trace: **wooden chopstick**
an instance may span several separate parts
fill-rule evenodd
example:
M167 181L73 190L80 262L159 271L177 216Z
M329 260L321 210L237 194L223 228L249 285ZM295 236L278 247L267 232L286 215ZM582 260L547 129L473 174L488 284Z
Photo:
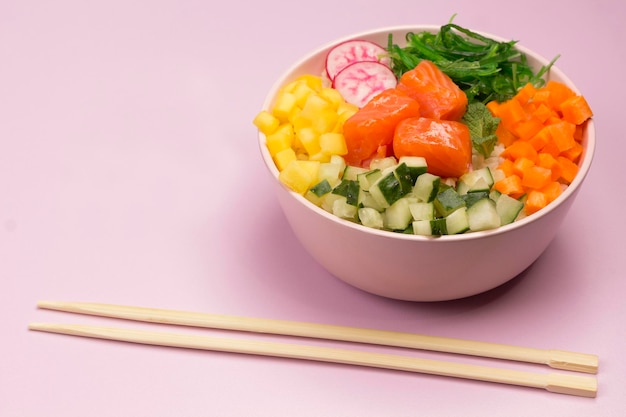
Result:
M86 325L31 323L28 328L33 330L78 336L162 346L187 348L298 359L373 367L445 376L543 389L551 392L586 397L595 397L597 393L597 382L595 377L553 373L543 374L432 360L385 354L320 347L262 341L219 338L205 336L158 332Z
M548 365L552 368L589 373L597 373L599 360L597 355L549 349L541 349L417 334L322 324L246 317L242 317L183 311L94 303L45 301L39 301L38 308L140 321L251 332L354 342L417 349L476 356Z

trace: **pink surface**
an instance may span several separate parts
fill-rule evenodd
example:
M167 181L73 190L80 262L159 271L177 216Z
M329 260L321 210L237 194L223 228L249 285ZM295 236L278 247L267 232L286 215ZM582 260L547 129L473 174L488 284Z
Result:
M319 1L296 8L277 1L212 3L184 1L21 2L9 0L0 4L0 276L5 284L1 296L0 416L197 416L322 416L486 416L624 416L626 367L623 357L626 316L623 235L624 180L616 170L626 149L619 100L626 93L623 81L624 5L610 0L574 4L566 1L528 1L514 6L505 2L407 2ZM527 272L496 290L464 300L429 304L401 302L373 296L344 284L320 268L297 242L279 208L268 174L260 159L252 120L274 80L297 58L334 38L373 28L416 23L443 24L456 12L458 24L515 39L548 57L563 54L557 63L582 90L596 113L598 144L593 167L556 240ZM377 328L599 354L599 397L590 399L466 380L338 365L135 345L29 332L26 325L32 321L91 323L161 329L165 326L130 323L40 310L34 306L39 299L104 302ZM548 372L542 367L369 346L360 349ZM176 331L250 338L222 331L165 328ZM317 345L355 348L345 342L295 341Z

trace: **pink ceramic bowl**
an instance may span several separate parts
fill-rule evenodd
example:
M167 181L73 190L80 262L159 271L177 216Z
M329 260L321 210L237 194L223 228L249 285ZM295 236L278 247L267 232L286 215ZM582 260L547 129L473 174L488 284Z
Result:
M493 230L432 238L422 236L396 233L370 228L341 219L312 204L302 196L289 190L278 179L278 171L265 145L265 135L258 134L261 155L272 176L272 182L285 215L296 237L313 258L334 276L353 286L370 293L395 299L415 301L442 301L467 297L492 289L509 281L529 267L542 253L553 239L572 204L590 168L595 146L595 124L591 119L587 124L582 143L585 149L576 178L556 200L540 211L516 222ZM330 43L309 54L286 71L277 81L267 96L263 109L270 109L279 88L302 74L322 74L326 54L333 45L351 39L367 39L386 46L388 33L393 33L395 43L402 42L407 31L438 30L438 26L408 26L384 28L356 34ZM549 78L565 83L578 92L571 80L554 65L549 74ZM524 47L517 47L528 56L530 64L540 67L549 61ZM481 33L494 39L505 40L494 35Z

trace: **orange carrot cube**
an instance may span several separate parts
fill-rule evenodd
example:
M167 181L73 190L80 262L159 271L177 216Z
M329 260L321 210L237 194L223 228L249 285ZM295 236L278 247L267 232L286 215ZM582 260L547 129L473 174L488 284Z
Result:
M578 165L569 159L563 156L558 156L557 160L561 168L561 176L560 178L564 183L569 184L573 181L578 171Z
M546 196L543 192L536 190L532 190L527 194L527 198L525 204L525 211L528 215L536 212L545 207L548 203Z
M570 122L576 125L582 124L583 122L592 117L593 113L589 105L583 96L578 95L569 98L565 100L560 104L559 108L563 116L563 120Z
M522 181L522 186L526 188L536 189L540 189L546 186L551 182L552 172L550 169L534 165L527 169L523 172Z

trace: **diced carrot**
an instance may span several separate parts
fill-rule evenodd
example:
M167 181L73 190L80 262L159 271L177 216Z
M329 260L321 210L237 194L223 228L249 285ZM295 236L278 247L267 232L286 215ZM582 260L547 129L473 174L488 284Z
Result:
M563 156L567 158L576 163L577 163L579 159L583 152L583 147L579 142L575 141L573 146L569 149L565 151L561 152L561 156Z
M548 185L551 181L552 172L550 169L534 165L529 167L523 172L522 181L522 185L526 188L536 189L540 189Z
M537 152L531 144L527 142L518 140L509 146L504 149L501 154L502 157L511 159L515 160L521 157L528 158L534 162L537 157Z
M536 88L528 85L523 87L514 98L502 103L490 104L492 114L500 118L500 124L496 133L500 142L506 147L500 155L503 159L498 168L504 177L494 184L494 189L516 198L526 195L525 210L527 214L534 213L556 199L562 192L564 187L572 182L579 169L577 163L583 151L584 124L592 115L587 102L566 85L556 81L549 81L544 87Z
M530 117L524 121L518 123L516 127L515 132L520 140L528 140L540 131L543 127L543 122L533 117Z
M528 83L518 91L514 99L519 100L520 104L524 105L529 102L530 99L532 98L536 91L536 88L531 84L533 83Z
M548 203L554 201L562 192L562 187L560 183L556 181L551 181L550 183L541 189L541 192L545 195L548 202Z
M550 154L551 155L556 158L560 155L560 151L555 142L551 140L547 140L549 141L542 147L541 152Z
M496 100L492 100L486 104L487 109L489 110L494 117L498 117L498 114L499 104Z
M495 189L500 192L516 198L524 194L524 189L522 185L522 181L520 177L514 174L497 181L494 185Z
M557 81L550 80L543 88L545 90L550 92L548 102L551 108L555 109L559 109L560 104L566 100L576 95L574 91L565 84Z
M537 90L532 100L536 103L545 103L548 108L552 108L549 106L550 92L550 91L544 89L541 89Z
M575 140L579 142L582 141L584 134L585 128L585 124L583 123L584 124L576 125L576 129L574 135Z
M527 118L526 113L518 100L511 99L503 103L501 103L498 109L498 114L501 120L501 122L505 127L511 131L515 131L516 125Z
M538 190L532 190L527 194L527 198L525 202L525 212L528 214L532 214L545 207L548 203L548 201L545 194Z
M585 98L579 95L575 95L565 100L560 104L559 108L563 116L563 120L567 121L576 125L581 124L592 116L593 114Z
M549 129L551 139L555 144L559 151L562 152L567 150L573 147L576 142L574 138L575 125L569 122L564 121L560 121L560 122L552 124L546 127L546 129Z
M551 139L550 137L550 133L546 126L544 127L532 137L528 141L533 147L536 151L540 151L549 143Z
M520 157L513 161L513 170L515 174L523 178L526 172L536 165L534 161L528 158L524 157Z
M566 157L562 156L558 156L557 160L561 168L561 179L567 184L571 183L576 175L578 171L578 165Z
M543 123L551 117L555 115L555 112L551 109L544 103L540 103L534 102L537 104L536 108L533 112L533 117L537 119Z
M498 141L506 147L510 146L514 142L517 140L517 137L509 130L505 127L503 123L499 123L495 133L498 138Z
M544 168L550 169L551 173L551 181L557 181L561 176L561 169L560 165L557 160L554 156L548 153L544 152L540 152L538 155L538 160L537 165Z
M502 171L506 177L514 174L514 164L512 160L508 159L504 159L497 168ZM555 162L556 164L556 159Z

